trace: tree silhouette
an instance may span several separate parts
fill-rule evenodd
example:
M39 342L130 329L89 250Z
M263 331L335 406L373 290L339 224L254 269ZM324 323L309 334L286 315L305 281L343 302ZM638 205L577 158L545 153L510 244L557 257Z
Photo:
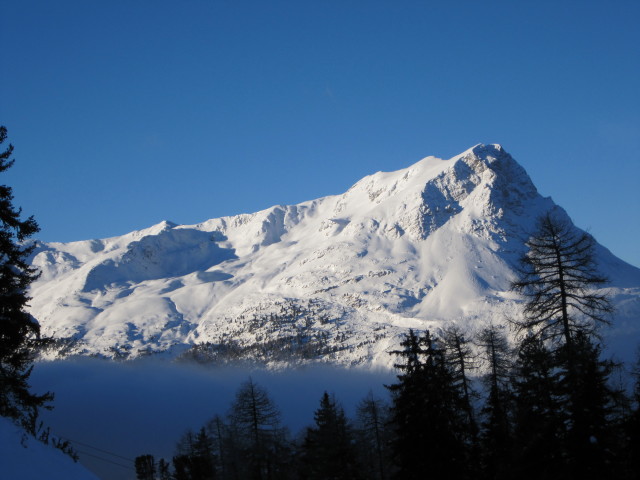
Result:
M301 477L310 480L322 480L326 479L343 480L354 480L360 478L359 469L356 462L353 433L343 410L334 397L324 392L320 402L320 406L314 413L315 426L307 429L302 449L303 453Z
M155 480L156 468L155 460L152 455L146 454L147 455L136 456L135 461L136 479L141 480Z
M389 477L390 470L387 449L389 438L388 424L389 420L389 407L382 399L374 397L372 391L357 405L357 431L358 439L357 443L360 448L363 457L362 465L367 478L383 480Z
M471 347L471 342L466 336L459 326L453 325L444 329L442 333L442 339L445 356L445 360L452 374L454 386L460 391L462 403L459 408L465 413L469 434L469 442L476 445L478 438L478 428L472 403L472 399L477 396L472 387L469 372L477 368L476 360Z
M612 362L600 360L601 347L594 343L599 326L608 325L612 307L606 295L593 290L606 284L607 279L598 272L594 257L595 240L590 235L579 231L568 222L548 213L538 219L537 230L526 244L529 250L521 260L520 278L511 286L525 297L524 318L514 322L518 330L543 343L539 348L553 347L546 351L553 363L548 372L557 387L553 386L559 401L562 433L562 478L601 478L613 460L611 452L613 430L611 426L614 408L620 395L607 384L614 366ZM557 426L558 419L549 418L552 430ZM541 397L539 401L548 402L554 399Z
M35 248L35 244L25 245L23 242L40 230L33 216L21 221L21 209L14 207L12 189L5 185L0 185L0 415L18 420L32 434L36 434L36 423L39 408L45 406L54 396L49 393L37 395L30 392L28 381L31 371L37 342L40 337L39 323L25 310L29 298L26 293L28 287L39 275L36 269L27 264L28 258ZM0 153L0 174L13 166L14 160L10 159L14 148L10 144L7 149ZM0 145L6 140L7 130L3 125L0 129Z
M631 374L635 377L633 396L633 406L624 422L623 429L625 439L622 456L622 462L624 466L624 474L623 478L636 479L640 476L640 455L637 454L640 452L640 347L638 350L638 358Z
M514 412L513 445L515 468L513 472L518 478L560 479L564 477L563 461L566 457L563 444L565 434L566 410L562 408L561 399L560 373L554 356L539 338L530 335L523 338L518 348L511 383L514 394Z
M215 476L215 467L216 459L214 454L212 445L213 441L203 426L196 434L189 429L182 437L177 446L177 454L173 459L176 480L212 480Z
M498 479L510 477L511 447L512 437L511 433L510 410L511 396L508 384L511 366L511 354L509 345L504 332L494 325L490 325L481 331L478 337L478 345L482 348L485 360L488 366L488 372L483 379L488 392L488 397L482 412L484 417L482 437L483 443L483 468L488 477Z
M607 282L606 278L598 273L593 254L595 242L593 237L584 232L580 232L568 222L548 213L538 219L536 232L526 243L529 252L521 258L520 278L512 284L512 288L525 296L524 319L514 322L521 331L532 332L544 340L561 338L570 352L572 348L573 338L579 331L592 335L600 324L609 324L608 315L613 310L606 295L594 292L593 288L602 286Z
M242 384L236 393L236 397L229 414L231 433L235 438L233 443L239 448L249 471L249 478L256 480L280 478L284 475L283 464L286 460L285 430L281 424L279 411L265 390L250 379Z
M606 476L614 459L614 444L615 426L618 422L617 412L622 393L609 386L609 379L616 365L611 361L601 359L601 347L593 342L592 338L585 333L579 332L575 337L571 352L565 347L558 352L560 365L566 364L564 357L571 355L575 371L569 378L569 372L564 373L570 381L562 381L562 397L568 409L567 434L568 465L572 478L602 478Z
M393 457L398 468L395 477L405 479L421 479L428 475L456 478L465 478L469 466L466 461L469 457L468 450L469 446L464 440L469 437L466 422L466 412L459 406L464 404L461 393L447 364L443 350L436 339L432 338L428 330L419 338L411 329L406 338L401 342L402 350L390 352L400 357L400 362L394 365L402 372L397 376L399 382L388 387L392 394L392 422L394 429L394 437L392 444Z

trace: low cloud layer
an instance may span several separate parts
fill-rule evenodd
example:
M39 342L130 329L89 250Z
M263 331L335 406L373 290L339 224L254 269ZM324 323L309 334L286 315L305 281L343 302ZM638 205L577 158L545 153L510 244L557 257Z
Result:
M126 460L94 449L98 448L132 460L138 455L149 453L157 457L171 458L177 441L187 428L197 429L216 414L226 414L240 384L251 376L257 383L266 388L281 411L283 421L294 434L313 422L313 414L324 391L332 392L345 408L347 415L353 416L356 404L371 390L378 396L386 397L387 393L383 385L394 381L394 373L339 369L334 367L314 367L293 371L271 372L238 368L208 368L151 360L128 363L117 363L98 360L83 360L39 363L31 376L33 390L38 393L49 391L55 392L54 410L41 415L46 425L51 427L52 433L86 445L76 444L76 449L127 465ZM82 453L81 461L105 480L135 478L134 471Z

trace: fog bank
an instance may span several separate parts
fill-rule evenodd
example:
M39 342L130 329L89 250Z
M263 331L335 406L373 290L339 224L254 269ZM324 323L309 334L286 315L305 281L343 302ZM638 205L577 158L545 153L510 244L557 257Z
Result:
M80 454L81 462L105 480L122 480L135 479L132 460L138 455L149 453L157 457L171 458L177 441L187 428L197 429L216 414L225 415L239 385L250 377L266 389L282 413L283 423L295 434L305 426L313 423L313 414L324 391L333 392L345 408L348 417L353 417L356 405L371 390L377 395L386 398L387 392L383 385L394 381L394 373L386 371L369 371L322 366L276 372L243 368L214 368L171 363L152 359L122 363L100 360L84 359L38 363L31 376L32 390L37 393L51 391L55 393L54 408L51 412L43 411L42 418L53 434L71 439ZM128 465L128 469L105 460ZM121 457L116 457L105 452L115 453Z

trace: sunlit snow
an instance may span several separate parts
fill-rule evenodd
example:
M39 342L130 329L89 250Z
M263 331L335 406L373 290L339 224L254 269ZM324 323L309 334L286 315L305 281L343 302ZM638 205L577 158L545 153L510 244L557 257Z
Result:
M252 326L252 318L267 318L289 304L306 305L314 301L314 309L332 319L325 323L307 319L303 334L325 335L332 353L316 360L343 365L391 366L389 351L395 348L407 328L438 328L452 321L474 330L490 321L499 322L519 314L519 305L509 288L517 261L538 215L551 209L566 215L552 200L541 196L522 167L498 145L478 145L449 160L428 157L403 170L366 176L345 193L289 206L275 206L257 213L212 219L196 225L177 225L167 222L119 237L62 244L41 244L33 262L44 274L32 287L31 313L41 322L44 334L78 340L66 353L111 356L163 352L172 357L191 345L206 342L218 344L231 338L243 346L258 344L285 334L267 323ZM611 297L618 308L613 329L603 332L614 349L628 359L640 338L640 270L618 259L600 245L596 253L601 271L611 278ZM264 359L265 363L281 368L283 362Z

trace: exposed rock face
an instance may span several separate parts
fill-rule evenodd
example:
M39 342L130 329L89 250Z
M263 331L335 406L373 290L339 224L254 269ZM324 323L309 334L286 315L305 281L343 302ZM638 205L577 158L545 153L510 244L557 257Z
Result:
M251 359L274 366L318 359L343 364L390 365L393 359L386 352L395 348L406 328L436 328L453 321L474 328L518 314L517 298L509 290L515 266L538 216L551 209L566 215L551 199L540 196L523 168L498 145L479 145L451 159L426 158L406 169L367 176L342 195L326 197L292 206L275 206L258 213L213 219L197 225L187 226L164 223L119 237L62 244L43 244L32 261L44 272L32 290L32 314L41 322L44 333L63 339L76 339L50 355L79 354L113 356L135 356L151 352L166 352L173 356L198 343L188 354L204 360ZM640 341L640 270L618 259L600 245L597 254L601 271L612 279L611 292L618 308L613 329L607 334L616 348L627 349Z

